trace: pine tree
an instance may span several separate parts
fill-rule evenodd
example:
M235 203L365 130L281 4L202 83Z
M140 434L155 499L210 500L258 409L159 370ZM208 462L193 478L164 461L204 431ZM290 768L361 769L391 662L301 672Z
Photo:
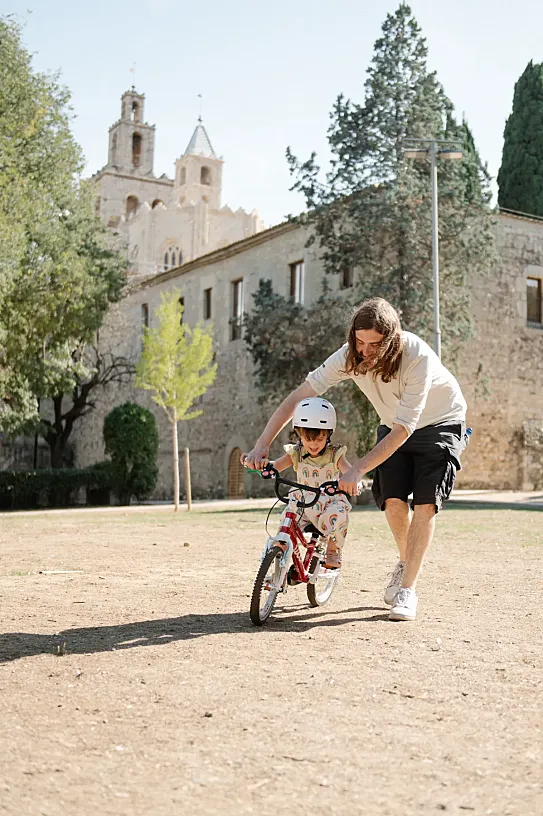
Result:
M332 111L328 137L332 155L331 167L323 184L315 154L302 164L287 150L290 169L296 179L293 188L305 196L308 211L299 219L313 227L311 241L317 241L327 273L340 273L346 266L358 269L358 299L380 294L399 309L404 327L430 340L432 331L431 193L429 163L404 160L403 150L406 138L450 139L463 146L464 161L442 161L439 166L441 301L444 348L452 354L457 341L470 335L471 327L467 278L488 269L494 260L488 175L477 154L468 126L455 122L452 105L434 74L427 70L427 45L408 5L402 2L395 13L387 16L368 71L365 102L361 105L339 95Z
M503 208L543 217L543 64L534 64L531 60L515 85L512 113L507 120L504 132L504 142L501 167L498 176L498 204Z

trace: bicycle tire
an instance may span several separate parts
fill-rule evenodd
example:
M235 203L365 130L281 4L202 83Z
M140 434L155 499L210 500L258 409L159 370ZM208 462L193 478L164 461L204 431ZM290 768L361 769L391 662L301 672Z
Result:
M315 607L323 606L329 601L335 587L339 573L338 571L337 575L330 574L328 581L324 589L318 591L319 578L317 578L317 583L307 583L307 595L310 606ZM309 574L312 575L317 565L318 561L317 555L312 557L309 569Z
M265 624L272 612L279 592L282 588L276 585L271 589L265 589L264 584L265 580L269 573L273 563L276 561L274 571L276 578L280 569L279 562L283 555L283 550L277 546L273 546L266 554L262 561L255 580L250 605L250 618L253 624L257 626L261 626ZM262 594L267 592L269 595L262 611L261 604Z

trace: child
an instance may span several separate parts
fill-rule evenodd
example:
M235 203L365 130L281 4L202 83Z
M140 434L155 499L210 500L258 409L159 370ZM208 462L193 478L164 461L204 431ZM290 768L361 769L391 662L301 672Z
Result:
M312 397L301 401L296 407L293 416L293 427L298 439L297 444L284 446L286 453L271 464L280 472L292 466L296 472L298 483L316 487L327 481L336 480L351 467L345 456L347 447L331 444L331 437L337 422L335 409L331 403L320 397ZM343 494L328 496L323 492L314 506L304 509L300 521L313 524L327 539L325 568L336 569L341 566L341 550L347 534L348 522L348 513L352 506ZM301 498L299 489L290 493L291 501L282 514L281 522L289 509L299 513L301 509L296 507L296 501ZM309 501L314 496L306 493L305 498Z

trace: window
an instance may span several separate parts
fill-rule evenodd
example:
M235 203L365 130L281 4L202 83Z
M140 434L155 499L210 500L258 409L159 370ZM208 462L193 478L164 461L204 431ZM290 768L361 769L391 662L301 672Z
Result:
M212 290L213 289L209 288L204 290L204 320L208 320L211 319L212 313Z
M341 289L345 289L353 287L354 281L354 268L351 266L345 266L342 270L341 275L341 279L340 283Z
M132 105L131 118L132 121L139 121L139 106L137 102L133 101Z
M163 205L164 203L162 200L157 198L157 199L154 200L152 204L152 210L160 204Z
M117 133L112 134L111 147L111 164L115 164L117 145Z
M237 340L241 338L242 330L243 304L243 278L232 282L232 308L230 324L231 324L231 340Z
M180 185L184 185L186 182L186 168L182 167L180 171L179 182Z
M176 265L176 255L175 251L173 251L171 257L171 263L172 267L175 267Z
M542 279L527 277L527 322L533 324L540 324L543 322L542 307Z
M202 166L200 174L200 183L203 185L211 185L211 169L206 166Z
M169 254L167 251L164 255L164 267L166 271L169 267Z
M139 167L140 165L142 144L142 136L138 133L134 133L132 137L132 162L134 167Z
M304 283L305 273L303 260L290 265L290 298L296 303L303 304L304 300Z
M101 197L97 196L95 200L95 214L96 216L100 216L101 204Z
M180 322L182 325L184 321L185 310L184 312L185 305L184 302L184 297L180 297L178 301L178 302L182 309L183 310L181 315Z
M139 205L139 201L137 197L133 195L127 197L126 204L126 218L128 219L134 216L138 209Z
M142 327L149 328L149 307L147 303L143 303L141 306L141 323Z

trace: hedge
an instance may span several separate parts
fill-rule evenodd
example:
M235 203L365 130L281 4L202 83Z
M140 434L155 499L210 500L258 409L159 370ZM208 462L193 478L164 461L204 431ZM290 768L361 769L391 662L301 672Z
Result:
M0 510L33 509L48 507L68 507L78 504L80 493L84 488L87 505L109 504L112 484L111 462L104 461L83 469L57 469L0 471Z

